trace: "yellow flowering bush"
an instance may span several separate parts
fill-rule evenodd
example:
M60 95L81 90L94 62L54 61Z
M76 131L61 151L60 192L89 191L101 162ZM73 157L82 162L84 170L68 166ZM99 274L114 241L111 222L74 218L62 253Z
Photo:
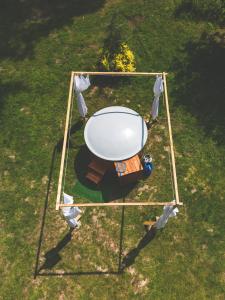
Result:
M110 69L109 66L109 61L107 56L105 55L104 54L101 60L101 63L104 68L104 69L108 71Z
M135 60L134 55L133 53L125 43L122 43L120 49L120 53L116 54L114 57L114 63L115 69L116 71L127 72L131 72L135 71Z
M102 68L107 71L113 71L128 72L132 72L136 70L135 65L135 58L133 53L130 49L126 43L122 43L115 51L114 53L110 53L108 50L103 51L103 53L102 57L100 61Z

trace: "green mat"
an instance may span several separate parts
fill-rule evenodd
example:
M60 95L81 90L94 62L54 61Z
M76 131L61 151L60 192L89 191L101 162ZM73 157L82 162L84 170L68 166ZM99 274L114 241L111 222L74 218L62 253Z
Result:
M81 202L92 202L96 203L107 202L113 201L117 199L122 199L128 195L130 191L134 189L134 184L121 187L117 182L117 181L112 180L110 181L104 181L101 186L101 191L100 189L88 187L89 186L83 184L79 181L76 182L74 187L71 188L68 192L68 193L73 195L78 200L84 200Z
M94 190L89 188L78 181L77 181L75 185L72 189L72 193L76 198L76 196L80 198L81 199L85 199L91 202L97 202L95 203L104 202L102 194L103 193L99 190Z

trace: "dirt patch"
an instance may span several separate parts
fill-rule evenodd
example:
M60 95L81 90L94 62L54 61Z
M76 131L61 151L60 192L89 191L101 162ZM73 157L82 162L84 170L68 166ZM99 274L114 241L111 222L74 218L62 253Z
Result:
M36 181L34 180L32 180L30 184L30 188L33 189L35 186Z
M194 187L191 191L192 194L196 193L197 191L196 187L195 189Z
M12 154L13 155L9 155L8 158L13 162L17 161L16 160L16 155Z
M139 276L133 279L132 279L131 283L134 289L134 293L137 294L142 293L147 290L147 284L149 283L149 279L145 278L144 279L142 275L139 275Z
M154 137L155 141L159 143L162 142L162 137L158 135L155 135Z
M164 151L169 152L170 152L170 147L168 146L164 146Z
M65 294L62 292L59 296L59 298L57 299L61 300L65 300L66 298Z
M57 64L61 64L62 62L62 60L60 59L56 59L55 62Z
M92 86L94 87L90 90L89 95L92 96L100 89L96 86Z
M118 248L118 244L114 242L114 241L111 236L109 236L108 232L105 230L101 228L98 228L98 235L96 240L101 243L103 243L103 245L106 249L108 248L113 251L111 252L118 253L119 249Z
M19 110L22 112L26 115L32 114L31 113L31 112L29 107L23 107Z
M127 272L131 274L132 276L137 274L137 272L134 267L129 266L131 267L127 268Z
M131 18L128 20L128 24L131 29L135 29L139 25L144 22L145 18L145 17L141 15L136 15L138 16L135 16Z
M145 185L139 188L137 192L138 192L138 195L141 195L143 191L144 192L149 190L149 185L145 184Z
M46 175L44 176L43 176L41 180L43 185L46 185L49 179L47 175Z
M111 6L117 5L122 1L120 0L107 0L104 6L101 10L101 15L104 15L107 11L108 10L112 7Z

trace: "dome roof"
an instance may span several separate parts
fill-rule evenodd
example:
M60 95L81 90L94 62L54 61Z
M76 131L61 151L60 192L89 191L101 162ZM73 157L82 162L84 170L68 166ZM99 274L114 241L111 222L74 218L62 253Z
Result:
M139 152L144 146L146 142L148 134L147 127L144 120L138 113L131 109L120 106L112 106L100 110L91 117L86 124L84 132L84 136L86 144L90 151L99 157L105 160L116 161L124 160L133 156Z

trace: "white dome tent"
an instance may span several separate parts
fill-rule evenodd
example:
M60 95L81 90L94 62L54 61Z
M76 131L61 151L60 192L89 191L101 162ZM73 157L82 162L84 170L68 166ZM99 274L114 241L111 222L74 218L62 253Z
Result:
M142 150L147 140L148 132L145 122L139 114L133 110L125 107L117 106L112 106L100 110L93 115L88 121L85 127L84 136L86 144L90 151L102 159L112 161L120 161L129 158L133 156Z
M63 144L60 168L58 184L58 188L56 202L56 210L74 206L77 207L112 206L156 206L158 205L163 206L168 205L173 206L182 205L179 199L175 160L173 145L172 132L169 109L166 77L168 73L162 72L155 73L137 72L71 72L71 76L65 127ZM173 187L175 194L175 199L165 202L149 202L151 201L139 202L132 201L126 202L89 203L77 203L67 204L62 201L62 196L64 192L63 179L65 168L65 164L67 147L72 108L74 96L74 80L75 76L82 76L84 75L88 77L92 75L99 76L161 76L163 81L163 90L165 101L168 127L170 146L170 151L172 168ZM135 111L129 108L120 106L111 106L102 109L93 114L86 123L84 134L85 141L88 148L93 154L101 159L108 161L122 161L130 158L136 155L143 149L148 137L148 132L146 124L143 118ZM85 106L85 113L82 115L85 116L87 110ZM82 102L85 102L82 95ZM80 89L77 94L81 92Z

